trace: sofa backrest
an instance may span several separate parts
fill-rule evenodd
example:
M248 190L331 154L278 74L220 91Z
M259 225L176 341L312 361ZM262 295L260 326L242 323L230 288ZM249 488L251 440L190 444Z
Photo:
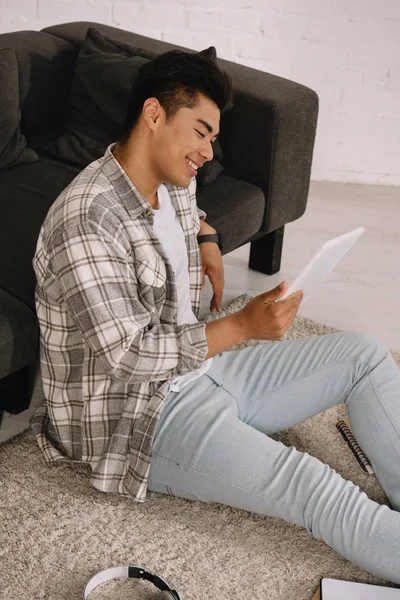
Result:
M65 40L45 32L31 31L20 31L16 32L0 34L0 48L15 48L18 64L20 95L21 123L21 131L28 139L47 132L61 131L68 115L68 109L70 93L77 55L73 45Z
M74 47L77 54L82 48L83 44L88 28L93 27L101 33L116 41L121 42L137 47L152 51L158 54L171 50L176 49L193 52L194 50L181 46L141 35L134 32L125 30L96 22L81 21L77 22L65 23L44 28L42 31L71 43Z

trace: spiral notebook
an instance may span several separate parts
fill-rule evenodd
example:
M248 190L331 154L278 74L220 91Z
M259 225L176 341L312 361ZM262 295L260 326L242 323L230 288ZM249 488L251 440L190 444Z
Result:
M369 474L374 474L371 462L359 446L350 426L348 419L344 418L336 423L337 428L348 445L353 453L355 457L363 469Z
M312 600L400 600L400 589L392 588L381 586L352 582L345 581L327 578L323 578L319 587Z

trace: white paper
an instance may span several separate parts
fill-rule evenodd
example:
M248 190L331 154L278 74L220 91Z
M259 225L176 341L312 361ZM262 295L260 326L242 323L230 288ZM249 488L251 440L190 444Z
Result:
M321 582L321 592L322 600L400 600L400 589L391 588L380 586L338 580L327 578L323 578Z
M303 305L311 296L315 290L334 268L364 231L364 227L360 227L345 234L331 239L323 244L294 281L288 288L284 295L274 302L279 302L295 292L303 289L304 295L302 302Z

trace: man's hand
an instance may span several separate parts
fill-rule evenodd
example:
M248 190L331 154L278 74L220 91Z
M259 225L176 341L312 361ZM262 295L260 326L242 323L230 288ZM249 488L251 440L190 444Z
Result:
M202 290L205 286L205 275L208 276L212 285L214 293L210 305L210 309L212 312L215 308L219 312L222 308L222 299L224 284L224 270L222 256L218 246L215 242L204 242L199 245L202 263Z
M282 297L288 288L287 282L283 281L280 285L251 299L241 310L236 313L238 321L244 334L244 339L255 339L264 340L281 341L285 333L292 323L298 311L304 296L303 290L298 291L290 295L278 304L274 301Z
M205 286L205 275L208 276L212 285L214 293L210 305L210 311L216 310L219 311L222 309L222 299L224 284L224 270L221 253L218 246L215 242L204 242L199 245L202 263L202 290ZM216 230L202 219L200 219L200 229L197 235L200 235L216 233Z

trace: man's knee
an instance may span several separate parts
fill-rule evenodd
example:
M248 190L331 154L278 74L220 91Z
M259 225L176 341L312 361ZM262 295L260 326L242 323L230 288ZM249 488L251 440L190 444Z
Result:
M377 363L384 359L387 355L389 351L387 347L376 337L366 332L349 332L344 335L350 339L352 347L356 349L358 358L359 358L365 362L371 363L372 362Z

